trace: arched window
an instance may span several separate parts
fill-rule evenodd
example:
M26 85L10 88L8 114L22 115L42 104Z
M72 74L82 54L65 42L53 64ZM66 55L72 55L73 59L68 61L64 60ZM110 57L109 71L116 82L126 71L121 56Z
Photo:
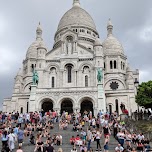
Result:
M66 44L66 50L67 54L72 54L73 52L73 37L71 36L67 36L66 41L67 41ZM76 30L77 30L77 29L76 28Z
M114 69L118 68L117 67L117 63L115 59L114 61Z
M109 105L109 113L112 114L112 105Z
M90 71L88 66L84 66L83 71L83 73L89 73Z
M113 69L113 63L114 62L110 61L110 69Z
M106 68L105 61L104 63L104 70Z
M55 79L56 78L52 77L52 88L56 87L55 86Z
M34 68L34 64L32 64L31 67L31 72L33 72Z
M88 87L88 76L86 74L85 79L85 87Z
M71 65L67 65L67 72L68 76L67 74L68 78L68 83L71 83L72 81L72 66Z
M21 113L23 114L23 107L21 107L20 112Z
M27 114L29 111L29 102L27 102Z
M53 66L50 70L51 74L55 75L56 73L56 68L54 67Z
M121 60L121 69L123 69L123 64Z
M116 111L119 115L119 106L118 99L115 100Z
M123 63L123 70L125 70L125 63Z

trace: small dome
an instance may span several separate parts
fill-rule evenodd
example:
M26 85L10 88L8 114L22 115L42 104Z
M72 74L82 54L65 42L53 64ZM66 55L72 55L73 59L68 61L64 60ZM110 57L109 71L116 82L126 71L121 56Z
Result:
M65 27L74 26L84 26L92 29L96 31L96 27L94 22L91 16L83 9L79 6L73 6L70 10L65 13L61 19L58 26L58 30L59 30Z
M39 48L43 48L47 50L45 46L44 42L42 38L42 30L40 25L40 21L36 31L36 38L35 42L32 43L28 49L26 56L26 58L37 58L38 53L37 52L38 47Z
M107 52L117 52L124 53L123 48L121 44L113 35L109 35L105 41L104 41L102 45L103 45L104 50Z
M98 38L96 38L94 45L95 46L102 46L101 40Z
M44 42L40 40L36 40L36 41L32 43L28 49L26 56L26 58L37 58L37 49L40 48L46 48Z
M106 40L104 41L102 45L103 45L103 48L106 54L106 52L110 53L115 52L124 53L123 50L123 48L121 44L117 39L117 37L116 39L113 35L113 26L110 18L107 25L107 33L108 31L107 35L108 33Z

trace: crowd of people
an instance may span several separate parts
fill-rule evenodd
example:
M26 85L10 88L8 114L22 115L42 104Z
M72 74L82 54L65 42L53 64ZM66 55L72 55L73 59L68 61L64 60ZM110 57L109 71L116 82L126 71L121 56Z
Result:
M82 113L77 112L70 114L64 111L61 116L57 111L44 112L43 110L40 112L35 112L20 114L18 112L6 113L0 113L0 120L1 124L0 129L0 133L2 144L2 152L10 152L15 151L16 146L16 152L23 152L24 142L25 139L28 139L28 145L34 145L35 148L32 150L35 152L39 151L42 152L54 152L56 147L59 146L58 150L56 149L57 152L62 152L62 145L64 140L62 135L59 131L66 130L73 133L72 137L69 139L69 143L71 146L71 152L87 152L100 151L109 152L109 149L116 152L138 152L136 151L142 152L150 150L150 142L148 138L145 138L143 133L131 132L127 131L126 126L124 121L119 121L117 112L111 113L113 114L105 113L99 111L96 117L91 112L84 111L83 115ZM113 136L118 143L113 150L110 145L110 143ZM58 133L54 132L54 127L58 125ZM96 142L96 146L94 146Z

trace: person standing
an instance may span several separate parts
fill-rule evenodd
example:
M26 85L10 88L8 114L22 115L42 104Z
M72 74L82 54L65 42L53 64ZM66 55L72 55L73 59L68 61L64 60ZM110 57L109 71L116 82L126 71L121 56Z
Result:
M123 147L125 138L125 135L123 131L121 131L117 133L118 140L119 144Z
M109 144L108 146L109 142L109 136L107 135L104 142L104 152L109 152Z
M87 137L88 143L87 150L90 151L91 140L93 136L92 137L92 133L90 129L91 128L88 128L87 133Z
M4 131L2 134L1 140L2 142L2 149L9 152L8 143L8 136L7 131Z
M21 116L19 116L18 119L18 125L20 128L23 120Z
M18 141L19 147L23 147L22 146L24 135L24 131L20 129L20 126L17 134L18 136Z
M99 130L100 129L97 129L95 139L96 137L96 141L97 145L96 151L99 151L99 147L101 152L101 143L100 145L101 134Z
M13 130L11 130L10 134L8 136L8 145L11 152L12 152L12 151L15 147L15 143L14 145L15 141L15 137L16 138L13 132Z
M54 152L55 151L53 146L52 146L50 142L47 148L46 146L46 152Z

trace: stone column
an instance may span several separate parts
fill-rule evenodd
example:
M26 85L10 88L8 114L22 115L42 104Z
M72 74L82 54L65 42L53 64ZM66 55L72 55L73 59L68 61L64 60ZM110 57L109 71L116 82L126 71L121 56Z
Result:
M62 87L63 87L63 80L64 82L63 74L64 70L60 70L59 73L60 73L59 78L59 86Z
M105 94L103 87L103 83L99 83L97 84L98 88L98 111L101 110L102 112L106 112L106 107Z
M54 111L57 111L58 114L60 114L60 110L62 109L58 108L53 108Z
M98 112L100 110L105 113L106 111L106 104L105 97L104 84L103 86L104 80L104 73L102 73L102 78L100 83L97 79L98 94Z
M98 112L98 108L94 108L94 116L97 116Z
M32 112L36 111L36 100L35 102L36 98L36 92L37 86L35 85L31 85L31 89L29 101L29 112Z
M80 108L78 107L73 107L73 112L75 113L80 112Z

